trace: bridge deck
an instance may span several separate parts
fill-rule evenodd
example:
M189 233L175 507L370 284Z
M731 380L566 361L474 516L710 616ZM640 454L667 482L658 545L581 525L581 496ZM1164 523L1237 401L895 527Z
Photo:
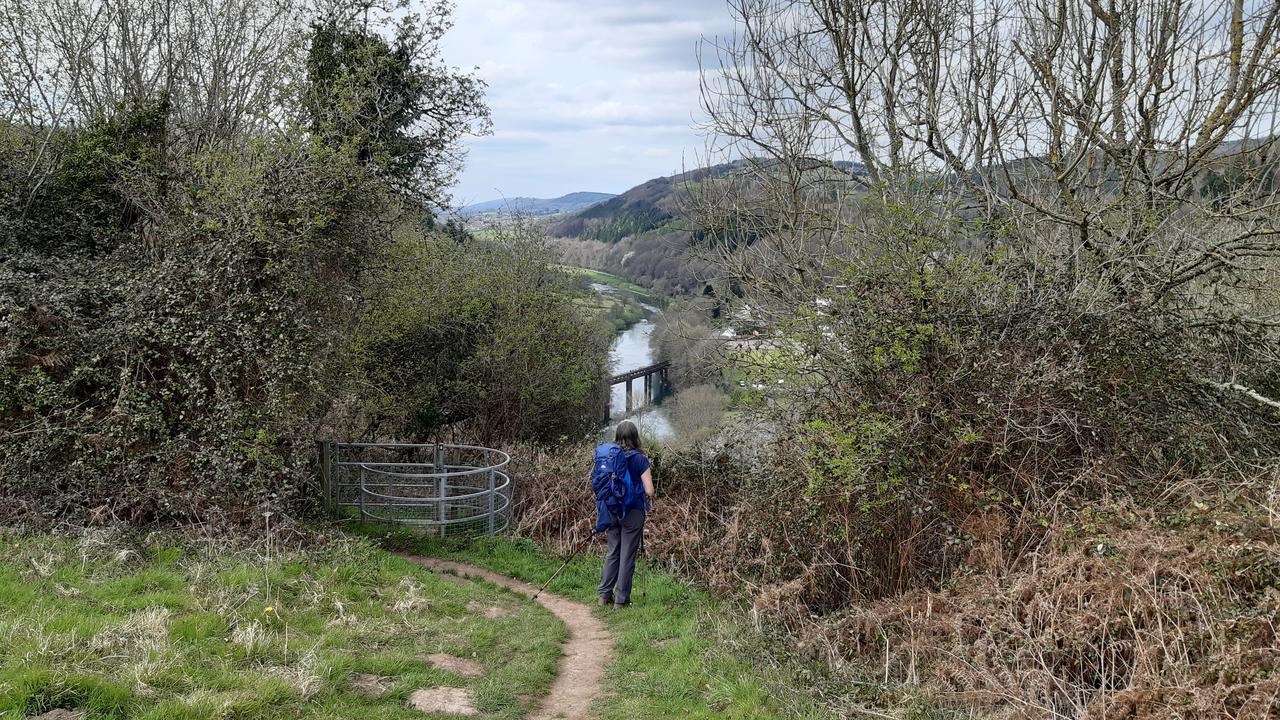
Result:
M612 376L609 382L610 386L628 381L637 379L666 370L670 367L670 361L665 361L648 366L631 370Z

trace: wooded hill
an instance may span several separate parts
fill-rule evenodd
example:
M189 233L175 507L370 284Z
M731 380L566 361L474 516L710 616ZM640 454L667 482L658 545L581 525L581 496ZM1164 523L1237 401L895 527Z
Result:
M590 192L573 192L556 198L547 199L526 197L501 198L470 204L462 207L459 212L464 215L475 215L493 213L510 215L519 214L531 216L550 216L579 211L614 197L612 193Z
M749 169L768 165L768 161L759 159L741 159L649 180L605 201L597 203L553 222L548 229L548 235L559 239L566 261L614 273L664 294L685 294L703 291L704 287L700 270L705 265L688 252L701 235L701 229L687 222L691 205L700 201L702 189L708 180L740 177L745 182L752 182ZM814 168L828 168L831 175L845 181L863 174L862 164L814 159Z

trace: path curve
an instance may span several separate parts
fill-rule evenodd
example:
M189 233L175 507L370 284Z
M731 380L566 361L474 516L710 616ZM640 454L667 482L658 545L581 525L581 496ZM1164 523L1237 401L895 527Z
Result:
M603 622L593 614L590 606L552 594L543 593L535 600L562 621L568 628L569 636L562 648L558 674L540 708L529 716L529 720L589 720L591 703L601 692L604 670L612 654L612 639ZM479 567L451 561L405 554L400 554L403 558L432 570L451 572L463 577L482 579L530 597L538 589L532 585Z

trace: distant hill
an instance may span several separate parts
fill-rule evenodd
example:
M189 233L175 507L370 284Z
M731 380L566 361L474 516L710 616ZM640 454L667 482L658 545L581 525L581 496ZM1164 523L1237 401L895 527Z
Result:
M685 194L709 177L728 177L741 172L744 183L727 191L750 191L751 184L770 171L771 160L754 158L646 181L610 199L547 221L548 235L559 240L557 246L567 264L604 270L665 295L701 293L707 289L702 280L707 274L696 255L687 251L702 233L681 215ZM1267 183L1267 187L1280 187L1280 163L1270 159L1265 166L1242 164L1240 152L1269 143L1280 143L1280 137L1228 141L1215 151L1213 160L1194 181L1195 192L1206 201L1228 196L1244 183ZM1011 180L1026 186L1044 182L1050 191L1055 176L1044 158L1032 156L1008 161L985 180L997 184ZM812 158L805 168L808 178L857 192L857 188L846 183L850 178L867 174L863 164ZM1097 173L1097 185L1103 192L1114 186L1116 179ZM1177 153L1167 152L1167 159L1157 163L1158 171L1177 161ZM955 183L960 179L948 174L937 179ZM750 236L735 239L751 242Z
M679 189L708 177L716 177L742 170L751 161L739 160L670 176L651 179L617 196L576 212L552 224L549 229L550 236L586 239L616 243L626 238L649 233L666 233L681 229L677 193ZM862 174L862 165L841 161L827 166L852 174Z
M704 263L687 253L694 236L681 214L682 195L709 177L725 177L744 170L749 166L767 167L769 160L742 160L646 181L613 198L551 221L547 230L550 236L562 239L558 246L566 263L608 271L665 296L704 292L707 269ZM841 177L863 174L863 167L852 163L814 160L813 168L821 173L824 167Z
M595 192L575 192L556 198L548 199L521 197L490 200L465 206L459 212L464 215L471 215L487 213L497 213L510 214L519 212L527 215L544 216L575 212L616 196L612 194Z

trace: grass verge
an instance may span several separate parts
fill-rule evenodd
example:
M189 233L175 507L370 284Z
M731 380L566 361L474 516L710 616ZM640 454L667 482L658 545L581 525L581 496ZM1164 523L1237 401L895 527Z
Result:
M26 718L59 708L87 711L87 719L337 718L356 720L424 718L405 704L413 689L446 686L471 688L478 708L490 718L521 718L550 687L566 630L553 616L532 602L500 589L445 578L395 557L358 538L340 537L306 550L283 551L225 543L179 544L156 535L144 537L99 533L75 537L0 534L0 718ZM439 652L472 660L483 668L483 675L472 679L436 668L426 657ZM375 676L385 693L375 698L352 685L354 674ZM474 606L503 608L506 617L486 619Z

